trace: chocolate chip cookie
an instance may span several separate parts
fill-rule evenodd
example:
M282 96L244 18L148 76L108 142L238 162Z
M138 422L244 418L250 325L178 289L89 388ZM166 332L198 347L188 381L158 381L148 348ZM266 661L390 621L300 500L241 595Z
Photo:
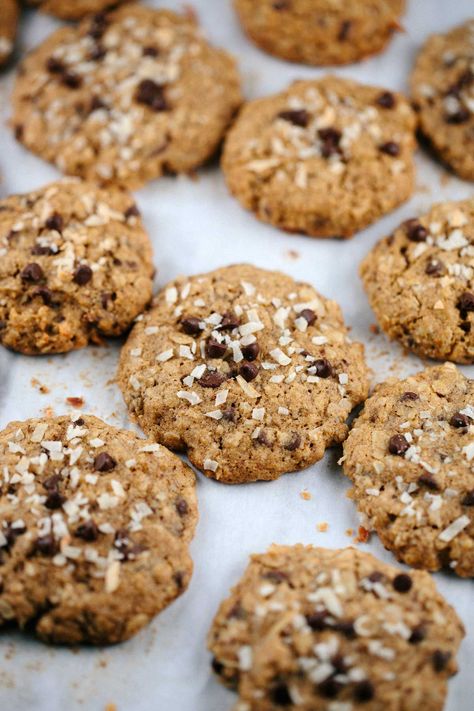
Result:
M434 571L447 566L460 576L474 577L474 381L466 378L453 364L448 363L421 372L404 380L391 379L377 387L365 404L363 412L357 419L344 445L343 469L353 482L352 496L358 508L367 518L367 527L375 530L385 546L393 552L399 560L414 566Z
M426 215L406 221L391 235L378 243L361 263L360 273L371 305L381 327L389 337L398 340L406 347L421 356L464 363L474 363L474 199L436 204Z
M235 709L253 711L278 711L282 708L297 708L306 711L349 711L361 708L412 711L442 711L447 689L447 679L457 671L455 656L464 633L462 624L454 610L437 591L431 575L417 571L408 573L380 561L371 555L351 548L336 550L310 547L273 545L265 554L254 555L243 576L219 608L208 637L209 648L213 655L212 665L220 681L238 691L241 702Z
M166 172L187 173L198 167L214 153L241 99L238 73L233 59L225 52L211 47L203 38L197 25L189 16L133 4L124 6L116 11L86 19L78 26L63 27L55 32L25 59L21 67L13 94L13 125L17 138L30 150L56 165L62 172L105 183L117 183L136 188Z
M424 44L417 58L411 77L411 93L419 115L420 129L443 161L448 164L461 178L474 181L474 21L472 19L444 34L432 35Z
M197 519L194 473L174 455L159 445L127 431L114 428L94 417L81 415L74 418L62 417L12 422L0 434L0 625L12 622L32 630L44 641L71 644L81 643L106 644L120 642L135 634L187 587L193 569L188 550Z
M16 34L18 18L18 9L17 0L3 0L0 4L0 66L5 63L12 53Z
M151 244L141 222L138 210L130 195L118 189L101 190L94 185L73 179L65 179L30 193L12 196L0 201L0 344L26 354L60 353L83 347L89 342L100 343L103 336L118 336L126 331L151 298L153 269Z
M368 376L361 343L351 343L338 305L322 296L312 287L280 273L267 271L247 265L235 265L202 275L179 279L167 285L156 298L152 307L135 326L122 351L119 372L119 382L130 412L148 435L170 448L187 452L192 463L207 475L227 483L274 479L285 473L303 468L322 458L326 447L343 440L347 433L346 419L353 408L368 395Z
M244 106L226 139L222 164L229 189L244 207L254 212L259 219L291 232L300 232L319 237L349 237L405 201L413 191L414 171L413 161L415 117L408 103L401 95L341 78L327 76L322 79L295 82L283 93L253 101Z
M38 7L44 12L54 15L65 20L78 20L90 14L98 13L128 1L129 0L27 0L28 4Z
M369 55L380 52L387 44L395 31L400 29L399 19L404 9L404 0L319 0L233 0L240 20L248 36L265 51L287 60L317 65L344 64L357 61Z

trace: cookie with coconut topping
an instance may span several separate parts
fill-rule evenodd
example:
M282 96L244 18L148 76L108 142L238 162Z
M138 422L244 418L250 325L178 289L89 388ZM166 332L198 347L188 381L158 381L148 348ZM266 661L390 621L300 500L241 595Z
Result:
M455 656L465 630L454 610L438 592L432 579L426 572L406 572L381 562L371 555L351 548L334 550L310 547L273 545L265 554L254 555L242 577L218 610L208 637L208 646L213 655L212 667L221 681L237 691L241 701L235 708L244 711L277 711L282 708L297 708L303 711L354 711L359 708L413 711L422 708L427 711L442 711L447 689L447 679L457 671Z
M427 214L404 222L393 234L379 242L362 262L360 272L370 303L381 327L389 337L398 340L407 348L422 356L462 363L474 363L474 198L464 201L441 203L433 206Z
M110 13L87 18L78 26L62 27L24 59L13 94L13 125L17 138L30 150L56 165L62 172L105 183L117 183L136 188L166 172L187 173L198 167L214 153L241 99L238 75L234 61L226 52L211 47L203 38L197 25L189 16L133 4Z
M0 434L0 625L15 621L20 627L31 626L43 641L73 644L83 642L102 644L119 642L132 636L188 586L192 568L187 546L193 535L197 517L194 473L174 455L159 445L140 438L134 433L112 427L92 416L64 417L11 422Z
M440 158L461 177L467 180L474 180L474 18L446 33L430 36L423 46L416 60L410 82L413 100L418 112L420 129Z
M40 8L43 12L51 14L65 20L78 20L90 14L99 13L113 7L130 0L27 0L28 4Z
M386 547L405 563L433 571L447 566L462 577L474 577L474 381L465 377L453 364L448 363L418 373L404 380L390 379L376 388L373 395L366 401L363 412L357 419L344 445L343 469L354 485L351 495L360 511L367 519L366 527L375 530Z
M225 142L222 165L229 189L245 208L253 211L259 219L291 232L300 232L319 237L349 237L405 201L413 191L414 171L413 156L415 119L409 104L401 95L333 76L321 79L294 82L285 92L248 103L240 113Z
M151 298L153 270L151 244L142 224L138 210L130 195L118 189L101 190L94 185L73 179L65 179L30 193L8 197L0 202L0 344L26 354L59 353L82 347L91 342L100 343L103 336L118 336L126 331Z
M301 469L322 458L325 448L344 439L347 432L346 419L353 408L368 395L368 377L361 344L350 342L338 304L321 296L311 285L297 282L284 274L262 270L248 265L234 265L205 274L172 281L156 298L152 307L135 326L122 351L119 372L119 382L130 412L149 436L173 449L186 451L192 463L209 476L228 483L275 479L283 473Z
M248 36L263 50L287 60L317 65L345 64L357 61L369 55L380 52L387 44L395 31L400 29L399 19L404 9L405 0L359 0L348 3L344 0L233 0L240 20Z
M3 0L0 4L0 66L7 61L13 51L14 41L16 33L18 18L18 7L17 0Z

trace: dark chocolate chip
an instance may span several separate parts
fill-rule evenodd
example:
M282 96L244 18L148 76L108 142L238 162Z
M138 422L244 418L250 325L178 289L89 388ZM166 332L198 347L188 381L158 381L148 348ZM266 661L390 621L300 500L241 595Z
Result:
M198 335L202 331L201 322L199 318L190 316L188 317L184 317L181 321L181 326L183 331L188 335Z
M59 213L55 212L46 220L45 225L47 229L54 230L61 233L64 225L64 222L62 217Z
M140 212L136 204L132 204L125 210L124 215L125 218L128 219L131 217L138 217L140 216Z
M321 695L326 698L333 698L337 696L342 687L342 685L332 677L329 678L317 685L318 690Z
M340 620L335 623L332 627L335 631L341 632L342 634L348 638L353 638L355 635L355 630L354 625L352 620Z
M312 325L315 321L316 319L316 315L313 310L309 309L304 309L297 315L300 317L304 318L308 324L308 325Z
M254 380L257 376L259 371L259 367L254 363L245 361L241 364L239 372L242 377L248 382Z
M425 269L425 273L430 276L441 276L445 271L445 267L444 263L440 260L434 259L430 259L427 263Z
M386 109L390 109L394 108L395 104L395 98L394 94L388 91L384 91L377 97L376 102L379 106Z
M217 675L221 675L225 668L223 664L218 660L214 657L213 658L211 662L211 666L213 670Z
M388 155L392 157L397 157L400 153L400 148L399 144L393 141L389 141L379 146L379 150L383 153Z
M356 683L354 687L354 697L357 702L362 703L367 702L373 699L375 694L375 690L373 684L368 680L363 680Z
M31 263L26 265L23 269L20 274L21 279L26 282L36 283L40 281L44 278L44 274L42 269L40 265L36 263Z
M98 44L93 47L93 48L89 54L89 60L92 61L99 62L107 55L107 50L102 45ZM95 107L98 108L100 107Z
M313 364L314 369L315 367L316 375L322 378L326 378L330 377L333 373L333 369L331 364L326 358L316 360Z
M53 491L58 490L59 483L60 483L62 479L60 475L56 474L54 474L47 478L43 483L43 487L48 491Z
M445 669L451 657L451 652L447 651L445 652L438 649L433 653L432 660L433 667L436 672L440 672Z
M54 57L49 57L46 62L46 67L48 71L52 74L61 74L65 72L66 68L62 61Z
M328 158L334 154L340 152L339 145L342 135L338 129L329 127L327 128L318 129L318 135L322 142L321 151L323 157Z
M385 579L385 575L380 571L374 571L368 576L368 580L373 583L380 582Z
M35 550L41 554L47 556L51 556L55 555L58 550L58 545L51 533L37 538L34 544Z
M82 78L79 76L71 72L65 72L62 76L62 83L66 86L71 89L79 89L82 85Z
M31 254L37 256L50 256L54 254L56 254L55 253L52 248L48 246L44 246L38 243L37 243L32 247L31 252Z
M278 570L270 570L263 574L264 578L278 584L288 580L288 576L285 572Z
M235 422L236 420L236 411L234 406L232 406L223 411L222 415L224 420L228 422Z
M217 358L215 359L223 358L227 351L227 347L225 343L221 343L211 336L207 340L205 350L208 358Z
M404 224L406 233L409 240L415 242L424 242L428 235L428 230L416 219L409 219Z
M461 505L466 506L474 506L474 489L472 489L472 490L466 493L466 494L461 501Z
M181 498L176 501L176 509L180 516L185 516L188 512L189 508L186 500Z
M449 113L445 115L445 122L451 124L457 125L462 124L466 122L470 119L471 113L466 107L462 106L457 110L453 113Z
M63 504L66 501L66 497L61 494L57 489L52 489L48 494L46 500L44 504L48 509L53 510L59 509Z
M89 29L87 34L91 37L95 39L100 39L106 31L108 25L108 21L107 17L105 13L98 13L91 18Z
M414 627L408 640L410 644L418 644L424 640L426 636L426 631L424 625L419 625Z
M115 468L117 463L115 459L110 455L106 452L102 452L96 456L94 460L94 468L96 471L105 472L110 471Z
M400 573L394 577L392 583L394 588L397 592L404 593L408 592L411 588L413 583L411 578L408 574Z
M344 41L348 38L352 24L353 23L349 20L346 20L342 21L340 26L337 38L340 41Z
M53 292L45 286L40 286L35 288L33 292L33 296L37 296L41 298L44 304L48 306L52 303Z
M299 110L285 110L279 113L277 117L295 125L301 127L305 127L308 125L310 117L308 112L304 108Z
M73 277L73 281L80 286L84 286L86 284L91 281L93 274L92 270L89 266L85 264L80 264L77 268L74 273Z
M465 291L460 297L457 303L457 307L460 311L465 312L470 312L474 311L474 293Z
M136 101L149 107L156 112L166 111L169 108L165 98L163 87L150 79L145 79L140 82L137 88L135 95Z
M325 611L319 611L306 615L306 620L308 624L313 631L321 631L327 629L328 625L326 621L327 615L328 613Z
M220 330L232 330L236 328L240 325L240 320L235 313L231 312L226 312L223 316L221 323L219 325Z
M301 442L301 436L297 433L293 432L288 440L284 445L284 449L290 451L295 451L300 446Z
M207 388L216 388L220 386L226 379L225 375L217 371L208 371L197 381L202 387Z
M242 353L245 359L249 361L254 361L258 357L260 350L258 343L255 342L248 345L241 347Z
M471 422L471 418L461 412L457 412L453 414L450 420L450 425L456 428L465 428L469 426Z
M270 690L270 698L273 704L277 706L289 706L293 704L287 685L283 682L280 682Z
M93 520L89 519L78 526L75 531L74 535L77 537L89 542L95 541L98 537L99 533L99 529Z
M159 51L156 46L147 46L145 47L144 47L142 52L143 56L153 57L157 57L159 55Z
M391 437L388 445L388 449L391 454L399 456L403 456L409 448L409 444L404 436L399 434L396 434Z
M289 0L274 0L273 5L272 3L272 8L277 11L283 11L288 9L290 5L290 4Z
M439 489L438 485L432 474L428 473L424 473L418 477L417 481L419 485L424 486L429 489L434 491Z
M419 399L419 397L417 393L410 391L405 391L400 398L401 401L415 401Z

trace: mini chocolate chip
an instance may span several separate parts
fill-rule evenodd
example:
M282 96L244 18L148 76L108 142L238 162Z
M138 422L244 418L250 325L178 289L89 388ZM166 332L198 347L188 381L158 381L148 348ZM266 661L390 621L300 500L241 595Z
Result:
M279 11L287 10L288 9L290 4L288 0L274 0L272 7L274 10Z
M97 14L91 18L89 29L87 34L91 37L95 39L100 39L103 35L107 28L108 20L106 14L102 12Z
M329 127L327 128L318 129L318 135L322 142L321 153L324 158L328 158L334 154L339 152L339 145L342 135L338 129Z
M83 418L79 418L74 421L72 426L75 427L80 427L85 424L85 422Z
M95 541L98 537L99 533L99 529L93 520L89 519L78 526L75 531L74 535L77 537L89 542Z
M326 378L330 377L333 373L333 369L331 364L326 358L316 360L313 364L314 369L315 367L316 375L322 378Z
M290 451L295 451L300 446L301 442L301 436L297 433L293 432L290 437L288 441L284 444L284 449Z
M244 361L240 367L239 372L242 377L248 382L254 380L257 376L259 371L259 367L255 363L251 362Z
M54 489L49 492L47 497L45 503L44 502L45 507L51 510L55 510L60 508L66 500L66 497L61 494L57 489Z
M26 282L30 282L35 283L40 281L44 278L44 274L42 269L40 265L36 263L31 263L26 265L23 269L20 274L21 279Z
M231 312L226 312L223 316L221 323L219 325L220 330L232 330L236 328L240 325L240 320L235 313Z
M440 672L445 669L451 657L451 652L447 651L445 652L438 649L433 653L432 660L433 667L436 672Z
M461 501L461 505L466 506L474 506L474 489L472 489L472 490L466 493L466 494Z
M177 512L178 512L180 516L183 516L187 514L189 509L188 505L185 499L181 498L177 500L176 505Z
M445 114L445 122L449 124L459 125L466 122L470 119L471 113L466 107L462 106L457 110L453 113Z
M419 397L417 393L410 391L406 391L401 395L400 400L404 402L405 401L415 401L419 399Z
M340 632L348 638L353 638L355 635L354 623L350 620L342 620L337 622L331 627L336 631Z
M52 256L50 255L56 254L55 253L52 248L48 246L44 246L40 244L36 243L32 248L31 250L31 254L37 256Z
M262 574L264 578L273 582L277 584L288 580L288 576L285 572L278 570L270 570Z
M35 288L33 292L33 296L37 296L41 298L44 304L48 306L51 305L52 301L53 294L51 290L44 286L40 286Z
M220 386L226 379L225 375L217 371L208 371L197 381L202 387L207 388L216 388Z
M97 44L91 51L89 55L89 60L92 61L98 62L102 60L106 55L107 54L107 50L102 45L98 44Z
M56 474L54 474L44 480L43 485L44 488L48 491L53 491L58 489L59 483L60 483L62 479L60 475Z
M418 644L425 639L426 635L426 631L424 625L419 625L414 627L408 640L410 644Z
M13 527L11 523L8 523L6 528L2 530L4 534L7 541L7 550L14 546L16 539L25 533L27 529L25 525Z
M300 317L304 318L308 324L308 325L312 325L315 321L316 319L316 315L314 311L310 309L304 309L297 315Z
M304 108L299 110L285 110L280 112L277 116L279 118L300 127L307 127L310 117L308 112Z
M326 611L318 611L313 613L306 615L306 620L308 624L313 631L321 631L327 628L328 626L326 621L327 613Z
M223 664L218 660L214 657L213 657L211 662L211 666L213 670L217 675L221 675L225 668Z
M439 276L443 274L445 270L445 264L440 260L434 259L430 259L427 263L425 267L425 273L430 276Z
M409 575L404 573L400 573L393 578L392 584L394 588L397 592L404 593L408 592L412 586L412 580Z
M255 444L259 444L270 448L271 447L271 443L265 430L261 430L253 441Z
M73 277L73 281L80 286L84 286L86 284L91 281L93 274L92 270L89 266L85 264L80 264L77 268L74 273Z
M165 99L163 87L150 79L145 79L140 82L137 88L135 95L136 101L150 107L153 111L158 112L165 111L169 108Z
M227 350L227 347L225 343L221 343L211 336L207 340L205 350L208 358L217 358L215 359L223 358Z
M159 55L159 51L156 46L147 46L143 48L142 52L143 56L153 57L157 57Z
M79 76L71 72L67 72L62 75L62 83L66 86L71 89L79 89L82 85L82 78Z
M58 549L58 545L51 533L37 538L34 544L35 549L42 555L51 556L55 555Z
M457 308L461 311L466 312L470 312L474 311L474 293L465 291L460 297L457 303Z
M202 331L201 322L199 318L190 316L188 317L184 317L181 321L181 326L183 331L188 335L198 335Z
M388 91L384 91L377 97L376 102L380 107L387 109L392 109L395 105L395 98L394 94Z
M278 706L289 706L293 704L287 685L284 682L280 682L270 690L270 698L273 703Z
M110 471L114 469L117 463L115 459L110 455L106 452L101 452L95 457L94 462L94 470L102 472L106 472Z
M354 697L357 702L362 703L370 701L374 698L375 692L373 684L368 680L363 680L356 683L354 687Z
M344 41L348 38L352 23L350 20L345 20L341 22L341 23L337 37L338 41Z
M64 225L64 222L62 217L59 213L55 212L45 221L45 225L47 229L54 230L61 233Z
M379 150L384 153L392 157L397 157L400 153L400 147L398 143L390 141L379 146Z
M102 308L107 309L110 302L114 302L117 298L117 296L115 292L103 292L100 297L101 299L101 304Z
M396 434L391 437L388 444L388 449L391 454L399 456L403 456L409 448L409 444L404 436L399 434Z
M419 485L424 486L431 490L438 490L439 487L432 474L428 473L424 473L418 477L417 481Z
M329 678L317 685L318 690L321 695L327 698L333 698L337 696L342 687L342 685L332 677Z
M132 204L125 210L124 215L125 218L128 219L131 217L138 217L140 216L140 212L136 204Z
M258 343L255 342L248 345L241 347L242 353L245 359L249 361L254 361L258 357L260 350Z
M380 582L385 579L385 575L380 571L374 571L368 576L368 580L371 582Z
M60 60L54 57L49 57L46 62L46 67L49 72L53 74L62 74L66 69L64 63Z
M405 222L404 225L407 236L410 241L417 242L424 242L428 235L428 230L416 219L410 219Z
M235 422L236 420L236 411L234 406L232 406L223 411L222 416L225 421L231 422Z
M460 412L454 413L449 422L452 427L459 428L465 428L469 426L472 420L466 415Z

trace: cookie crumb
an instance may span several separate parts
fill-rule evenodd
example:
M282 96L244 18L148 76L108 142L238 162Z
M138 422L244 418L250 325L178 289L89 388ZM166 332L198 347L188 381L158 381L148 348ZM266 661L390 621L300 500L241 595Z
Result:
M84 405L84 401L83 397L79 397L71 396L73 397L68 397L66 398L66 402L71 406L77 408L82 408Z
M286 256L290 259L295 260L299 259L301 255L300 254L297 250L291 249L286 252Z
M380 334L380 330L377 324L370 324L369 329L370 333L371 333L374 335L378 335Z
M36 378L32 378L30 382L31 382L31 386L36 389L42 394L47 394L51 391L50 390L47 386L42 383Z
M319 522L316 527L319 533L320 532L327 532L327 531L329 528L329 524L326 522Z
M300 497L306 501L313 499L311 494L308 490L305 489L300 492Z
M370 535L370 531L369 531L365 528L363 526L359 526L357 536L353 539L357 543L367 543L369 539Z

